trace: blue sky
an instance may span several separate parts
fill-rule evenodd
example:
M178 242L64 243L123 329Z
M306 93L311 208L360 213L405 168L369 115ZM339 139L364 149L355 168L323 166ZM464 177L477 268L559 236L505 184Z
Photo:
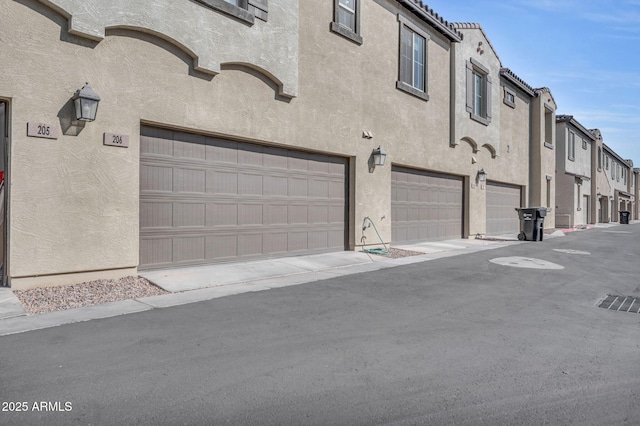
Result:
M458 0L425 0L429 7L449 22L472 22L480 24L500 58L503 66L507 67L533 87L549 87L558 105L558 114L571 114L588 129L597 128L601 130L604 142L623 158L633 160L635 167L640 167L640 37L640 0Z

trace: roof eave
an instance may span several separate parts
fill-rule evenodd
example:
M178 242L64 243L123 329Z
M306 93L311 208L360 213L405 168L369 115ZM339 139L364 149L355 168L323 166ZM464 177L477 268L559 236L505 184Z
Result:
M397 0L399 3L404 5L422 20L426 22L450 40L454 42L458 42L462 41L463 35L455 29L451 27L451 24L431 9L424 5L421 0Z

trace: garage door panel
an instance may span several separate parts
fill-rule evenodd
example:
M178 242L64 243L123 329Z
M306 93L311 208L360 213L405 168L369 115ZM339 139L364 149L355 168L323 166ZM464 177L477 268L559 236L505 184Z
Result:
M519 217L515 209L521 206L521 186L511 185L495 182L487 182L486 191L486 214L487 222L486 227L488 235L513 234L519 233L520 225Z
M214 138L207 138L206 155L206 160L209 162L236 164L238 163L238 143L234 141L231 141Z
M202 203L173 203L173 225L176 227L205 227L206 208L206 204Z
M140 268L166 267L255 258L291 253L300 254L344 250L346 246L346 195L347 159L206 137L192 136L179 132L158 132L145 128L141 133L140 199ZM170 158L167 141L158 135L175 137Z
M238 256L237 245L238 244L237 235L210 235L206 237L206 254L207 260L213 261L216 260L233 259Z
M206 191L209 194L238 194L238 172L216 171L212 171L207 172Z
M392 170L392 238L394 243L421 241L433 239L460 238L462 234L462 209L463 203L462 178L458 177L417 170L403 168L394 166Z

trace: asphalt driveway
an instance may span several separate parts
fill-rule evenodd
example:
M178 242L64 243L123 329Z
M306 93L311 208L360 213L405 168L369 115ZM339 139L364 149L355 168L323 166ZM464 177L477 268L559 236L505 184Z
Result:
M27 412L0 411L1 424L345 424L637 424L640 417L640 315L595 307L608 294L640 296L640 226L628 225L571 233L564 237L496 249L286 287L219 298L208 301L0 337L0 402L26 402ZM32 404L41 402L71 410L37 411Z

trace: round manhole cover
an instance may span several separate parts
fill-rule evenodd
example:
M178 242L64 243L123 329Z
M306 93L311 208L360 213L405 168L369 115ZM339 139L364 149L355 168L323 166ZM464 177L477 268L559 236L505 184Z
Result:
M553 270L564 269L564 267L560 265L547 261L539 259L525 257L514 256L510 257L504 257L492 259L489 261L499 265L508 266L521 268L542 269L546 269Z
M554 251L563 253L572 254L585 255L589 255L592 253L585 251L576 250L570 249L553 249Z

